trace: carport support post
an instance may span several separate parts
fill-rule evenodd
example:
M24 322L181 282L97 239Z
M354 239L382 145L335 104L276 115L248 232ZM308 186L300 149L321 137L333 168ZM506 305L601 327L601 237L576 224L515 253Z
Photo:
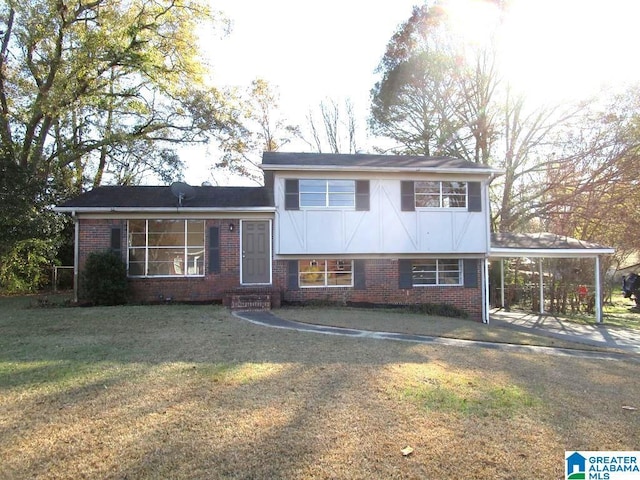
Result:
M543 259L544 258L540 257L539 262L539 302L540 304L539 311L540 315L545 313L544 308L544 291L543 268Z
M602 315L602 304L600 270L600 265L599 256L595 256L595 276L594 274L595 281L595 314L597 323L602 323L603 320Z
M504 310L505 306L505 291L504 266L504 260L502 257L500 260L500 275L501 281L500 285L501 291L501 306Z

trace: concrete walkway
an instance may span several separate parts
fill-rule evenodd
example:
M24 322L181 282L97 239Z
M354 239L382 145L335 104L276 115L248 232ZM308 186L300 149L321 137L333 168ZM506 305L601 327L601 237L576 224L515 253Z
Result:
M633 353L640 354L640 331L603 324L591 324L585 325L572 322L549 315L545 315L523 312L509 312L499 309L493 309L490 313L490 326L498 326L536 334L592 346L619 349Z
M268 327L292 330L311 333L383 340L392 340L437 345L464 347L474 347L515 352L537 353L578 358L584 358L610 360L630 359L640 362L640 357L623 353L598 352L585 350L537 346L521 345L492 342L466 340L420 335L416 335L387 332L380 332L310 324L283 319L268 311L237 311L232 314L239 318L255 324ZM495 321L505 322L505 327L512 328L526 328L524 324L516 325L503 318ZM629 349L629 353L637 353L633 350Z

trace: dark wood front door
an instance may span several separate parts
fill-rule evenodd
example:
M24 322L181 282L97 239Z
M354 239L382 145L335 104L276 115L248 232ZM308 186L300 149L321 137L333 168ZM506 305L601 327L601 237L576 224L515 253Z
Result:
M242 284L269 284L271 281L271 258L270 225L269 221L242 221Z

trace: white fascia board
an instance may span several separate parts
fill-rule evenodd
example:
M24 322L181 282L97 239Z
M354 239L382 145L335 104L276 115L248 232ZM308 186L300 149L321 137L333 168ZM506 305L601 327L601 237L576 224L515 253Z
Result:
M132 207L54 207L53 210L62 213L157 213L275 213L275 207L263 207L241 208L230 207L228 208L217 208L203 207L199 208L179 207L150 207L146 208Z
M298 171L331 171L354 172L376 172L399 173L430 173L453 174L477 175L486 176L501 174L505 171L490 168L484 168L480 169L470 168L449 168L427 167L375 167L353 166L317 165L266 165L262 164L262 169L266 171L281 171L294 173Z
M594 257L600 255L605 255L614 254L615 250L611 248L586 249L546 249L504 248L490 248L489 257L502 258L528 257L533 258L579 258Z

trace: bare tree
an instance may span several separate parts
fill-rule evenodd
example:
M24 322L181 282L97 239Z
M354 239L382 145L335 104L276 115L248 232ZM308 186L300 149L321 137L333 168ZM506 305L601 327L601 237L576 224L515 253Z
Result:
M305 142L318 152L328 151L332 153L356 153L358 149L358 134L356 116L352 102L347 98L342 105L335 100L331 99L320 103L317 112L310 110L307 116L307 123L311 138L310 140L303 138Z

